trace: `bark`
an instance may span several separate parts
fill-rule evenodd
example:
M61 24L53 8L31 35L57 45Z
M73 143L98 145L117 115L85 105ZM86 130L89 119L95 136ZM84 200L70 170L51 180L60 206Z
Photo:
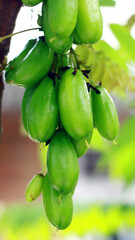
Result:
M13 30L15 26L15 21L18 13L22 4L21 0L0 0L0 37L7 35L13 32ZM7 39L0 43L0 67L2 63L9 50L10 43L10 39ZM2 105L2 98L4 86L3 82L3 78L1 74L0 77L0 137L1 139L2 129L1 125Z

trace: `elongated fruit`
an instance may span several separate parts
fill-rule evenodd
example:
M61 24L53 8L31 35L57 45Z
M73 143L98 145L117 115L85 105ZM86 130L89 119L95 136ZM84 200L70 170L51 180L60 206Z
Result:
M47 6L48 20L51 30L60 38L65 38L69 37L72 33L75 27L77 18L78 6L78 0L47 0Z
M78 0L78 13L77 22L76 24L75 31L79 39L82 43L90 44L91 43L95 43L100 40L100 39L102 35L103 24L102 21L102 16L100 11L100 7L98 1L99 0Z
M78 140L86 138L92 131L93 127L93 119L92 112L89 95L84 77L80 70L75 71L74 69L70 68L64 73L60 84L59 91L59 95L58 99L59 103L59 108L61 121L65 129L70 136Z
M58 53L62 53L67 51L71 48L72 44L72 35L69 36L65 38L62 38L62 39L57 36L51 29L48 21L47 6L48 3L47 0L46 0L43 2L42 13L42 25L44 32L45 38L48 45L48 46L52 48L54 52Z
M114 140L116 137L118 133L119 127L119 122L116 108L114 103L111 97L107 91L106 89L101 86L97 86L99 87L95 87L100 91L100 94L97 94L93 89L91 94L92 98L93 113L94 121L96 127L101 135L105 138L109 140Z
M43 187L43 182L44 178L42 174L36 174L32 179L27 186L25 193L25 195L27 202L30 202L34 200L41 194Z
M50 182L48 175L47 173L44 179L43 194L43 202L46 214L50 223L58 229L64 229L68 227L71 222L73 213L73 208L72 195L71 193L64 195L61 196L59 192L53 188L53 187Z
M48 46L44 40L44 39L45 38L41 37L34 46L28 53L21 63L11 75L6 74L6 82L11 84L15 84L24 87L31 87L35 85L45 76L46 76L51 68L53 61L54 54L52 50Z
M53 137L49 145L47 157L47 162L48 174L50 178L50 180L53 186L62 193L66 193L71 192L76 185L78 180L79 174L79 166L77 156L75 150L71 141L68 135L65 131L61 130L58 130Z
M22 63L29 52L30 51L31 51L34 46L37 42L37 40L36 39L32 39L28 41L23 50L20 54L11 61L8 64L5 69L5 74L6 80L7 82L9 78L9 80L15 77L14 76L14 75L17 69Z
M80 157L84 155L90 147L90 144L92 136L92 131L86 139L78 140L71 138L71 140L73 144L77 154L77 157Z
M54 83L52 79L48 77L45 77L37 87L35 88L26 89L23 99L22 104L22 117L24 126L29 136L35 141L41 142L45 142L51 138L54 133L56 128L58 124L58 119L59 117L58 112L57 91L57 85L54 86Z
M22 3L26 5L27 6L34 6L38 4L44 0L22 0Z

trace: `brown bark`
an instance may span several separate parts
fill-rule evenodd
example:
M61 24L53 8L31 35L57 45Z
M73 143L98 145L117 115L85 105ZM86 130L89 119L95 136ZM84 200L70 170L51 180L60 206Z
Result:
M0 0L0 37L7 35L13 32L13 30L15 26L15 21L18 13L22 4L21 0ZM3 59L4 59L8 52L9 51L10 39L7 39L0 43L0 64L2 64ZM2 75L0 75L0 138L2 133L1 121L1 117L2 109L1 110L2 102L2 98L4 86L3 82Z

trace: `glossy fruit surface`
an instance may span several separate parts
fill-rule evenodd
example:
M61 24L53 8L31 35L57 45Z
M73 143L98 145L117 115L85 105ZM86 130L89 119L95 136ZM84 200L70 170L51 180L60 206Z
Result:
M22 107L22 117L24 126L26 130L29 135L34 141L45 142L51 138L54 133L58 123L58 117L59 119L58 113L57 92L57 87L54 83L52 79L48 77L45 77L38 86L32 89L26 89L26 91L23 98Z
M34 6L38 4L44 0L22 0L22 3L26 5L27 6Z
M78 0L47 0L47 5L48 21L51 29L54 34L55 34L60 38L65 38L69 37L72 33L75 27L77 18L78 6Z
M53 137L49 145L47 157L47 162L48 174L50 178L50 180L53 186L62 193L66 193L71 192L76 185L78 180L79 174L79 166L77 156L75 150L71 141L68 135L65 131L61 130L58 130Z
M75 70L71 68L64 73L60 84L59 91L59 104L60 118L64 128L71 137L74 138L78 140L86 138L89 135L93 128L93 120L90 99L86 84L84 77L80 70L77 69L77 73L73 74Z
M53 61L54 54L52 50L48 46L45 42L43 38L39 38L39 41L35 44L34 48L32 48L24 59L23 61L12 76L13 77L7 78L6 77L6 81L9 83L18 85L24 87L31 87L37 84L43 77L47 75L52 65Z
M94 91L92 89L92 95L91 93L92 99L93 112L94 122L96 127L101 135L105 138L109 140L114 140L116 137L118 133L119 129L119 122L116 108L114 103L111 97L107 91L106 89L101 86L97 86L99 87L95 87L100 91L100 94L98 94Z
M25 195L27 202L30 202L34 200L41 194L43 186L43 182L44 178L42 174L36 174L32 179L27 186L25 193Z
M5 74L6 80L9 81L14 77L15 72L19 66L20 66L24 59L32 48L33 48L37 41L36 39L32 39L28 41L23 50L20 54L11 61L9 63L5 69L6 73Z
M92 131L86 139L78 140L71 138L71 140L73 144L77 154L77 157L80 157L84 155L90 147L90 144L92 136Z
M78 13L77 22L76 24L75 31L79 39L82 43L90 44L91 43L95 43L100 40L100 39L102 35L103 24L102 21L102 17L98 0L78 0Z
M81 40L80 40L75 31L73 33L73 43L77 45L78 45L82 44Z
M51 184L47 173L44 179L43 194L43 201L46 214L50 223L58 229L64 229L68 227L71 222L73 213L73 209L72 194L68 194L60 196L60 193L56 190L55 190Z
M48 22L48 15L46 10L47 0L45 0L43 4L42 11L42 25L44 32L45 38L48 45L48 46L52 48L54 52L58 53L62 53L67 51L71 48L72 44L72 38L71 34L70 36L66 38L62 38L62 39L60 38L52 31Z
M22 102L22 119L24 126L24 127L27 132L28 133L29 133L28 126L29 106L33 93L35 89L35 87L31 88L28 88L25 90Z

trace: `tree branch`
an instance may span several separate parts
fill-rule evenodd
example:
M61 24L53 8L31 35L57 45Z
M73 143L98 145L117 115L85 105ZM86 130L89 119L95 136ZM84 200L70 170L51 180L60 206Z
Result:
M17 17L19 11L22 4L21 0L1 0L0 3L0 37L7 35L13 32L13 30L15 26L16 17ZM10 42L11 39L10 38L5 40L1 43L0 44L0 64L2 64L3 60L7 54L9 50ZM3 78L1 74L0 76L0 137L1 139L2 129L1 124L2 102L3 88L4 90Z

